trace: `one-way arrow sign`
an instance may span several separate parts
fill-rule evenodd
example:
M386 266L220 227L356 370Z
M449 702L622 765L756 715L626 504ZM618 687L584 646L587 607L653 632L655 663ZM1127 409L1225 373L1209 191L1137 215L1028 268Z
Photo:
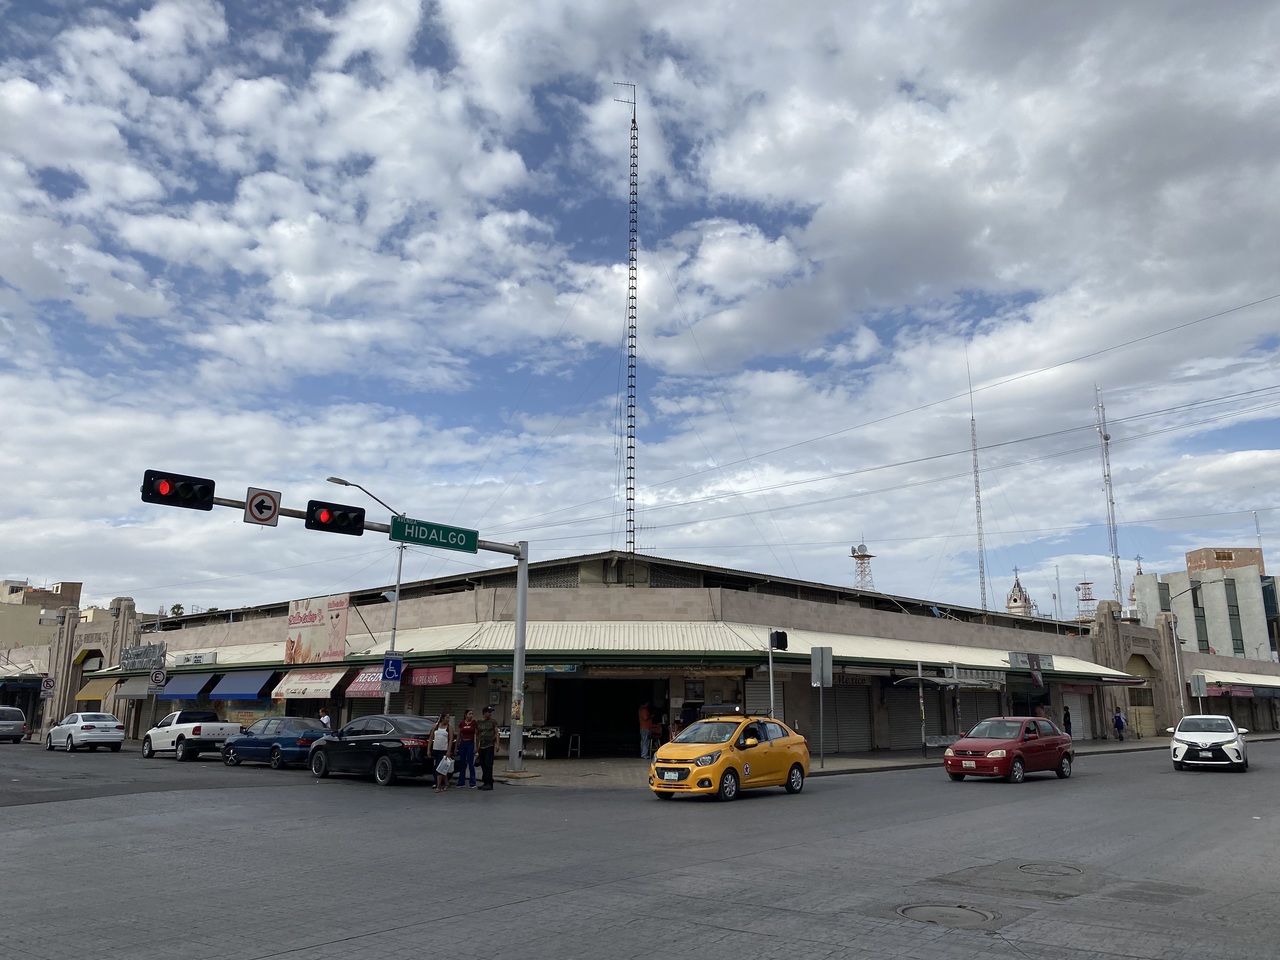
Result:
M281 496L280 492L251 487L247 491L245 505L244 522L273 526L278 525Z

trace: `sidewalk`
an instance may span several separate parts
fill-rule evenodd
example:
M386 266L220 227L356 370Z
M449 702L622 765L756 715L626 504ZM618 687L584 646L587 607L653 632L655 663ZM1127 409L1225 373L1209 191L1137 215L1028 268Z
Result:
M648 784L649 762L638 759L610 758L606 759L582 758L583 759L525 760L523 770L517 774L495 765L495 779L510 784L539 786L644 789ZM925 768L940 768L944 748L929 748L924 758L919 751L883 751L835 756L827 755L823 764L815 752L811 757L810 778ZM1169 750L1171 738L1165 737L1137 739L1076 741L1075 748L1078 759L1089 755ZM1250 743L1280 740L1280 731L1248 736Z

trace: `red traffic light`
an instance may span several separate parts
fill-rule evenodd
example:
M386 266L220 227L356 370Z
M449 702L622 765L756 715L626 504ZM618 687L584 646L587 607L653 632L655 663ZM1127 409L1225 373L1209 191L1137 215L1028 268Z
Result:
M176 474L165 471L145 470L141 491L141 498L143 502L210 511L214 505L215 482L210 479Z
M364 530L365 509L360 507L313 500L308 502L305 518L305 528L362 537Z

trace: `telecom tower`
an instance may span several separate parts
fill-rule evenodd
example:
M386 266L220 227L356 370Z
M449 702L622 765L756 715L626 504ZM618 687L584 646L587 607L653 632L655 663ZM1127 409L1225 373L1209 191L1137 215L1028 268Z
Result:
M1105 410L1099 389L1095 383L1097 422L1096 427L1100 440L1104 487L1107 505L1107 519L1110 555L1112 564L1114 598L1117 603L1122 603L1122 590L1120 560L1118 554L1118 540L1109 451L1110 435L1107 429Z
M980 478L976 429L976 418L974 413L971 376L969 370L966 345L966 373L969 380L969 395L971 411L971 440L978 552L978 564L981 599L981 609L985 615L988 609L985 564L985 547L980 486Z
M855 561L856 567L854 587L860 590L875 591L870 562L874 555L869 554L867 546L862 542L851 548L851 556Z
M628 324L628 368L626 482L626 524L628 561L626 575L626 586L635 587L635 443L636 421L638 248L638 129L635 84L615 82L615 85L629 87L630 99L614 98L619 102L631 104L632 109L630 135L629 251L627 316Z
M1093 583L1089 581L1081 581L1076 585L1077 599L1077 614L1075 618L1077 622L1088 622L1094 620L1096 616L1096 599L1092 592Z

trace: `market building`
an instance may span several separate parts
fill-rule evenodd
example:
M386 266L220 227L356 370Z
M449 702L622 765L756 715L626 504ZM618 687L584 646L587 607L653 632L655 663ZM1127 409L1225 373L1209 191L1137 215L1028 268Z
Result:
M613 551L529 564L524 732L525 756L628 756L638 751L638 707L647 703L663 737L673 719L694 717L703 707L735 705L763 713L770 708L829 754L912 748L956 735L984 716L1044 710L1055 719L1070 706L1075 737L1107 736L1110 714L1119 705L1142 730L1153 734L1179 718L1178 670L1168 621L1146 626L1121 616L1119 605L1103 601L1090 624L952 607L870 591ZM392 605L378 586L344 595L142 621L126 597L87 622L67 607L48 651L49 674L61 678L42 718L44 728L58 711L102 708L123 718L132 738L169 710L200 704L244 724L271 713L315 716L323 706L342 723L383 710L380 664L390 645ZM513 566L401 585L395 650L406 660L400 691L389 696L391 711L428 715L493 705L501 724L510 725L517 575ZM834 685L823 691L811 685L811 648L831 648ZM786 649L769 649L773 630L786 633ZM165 685L158 690L150 673L164 669Z

